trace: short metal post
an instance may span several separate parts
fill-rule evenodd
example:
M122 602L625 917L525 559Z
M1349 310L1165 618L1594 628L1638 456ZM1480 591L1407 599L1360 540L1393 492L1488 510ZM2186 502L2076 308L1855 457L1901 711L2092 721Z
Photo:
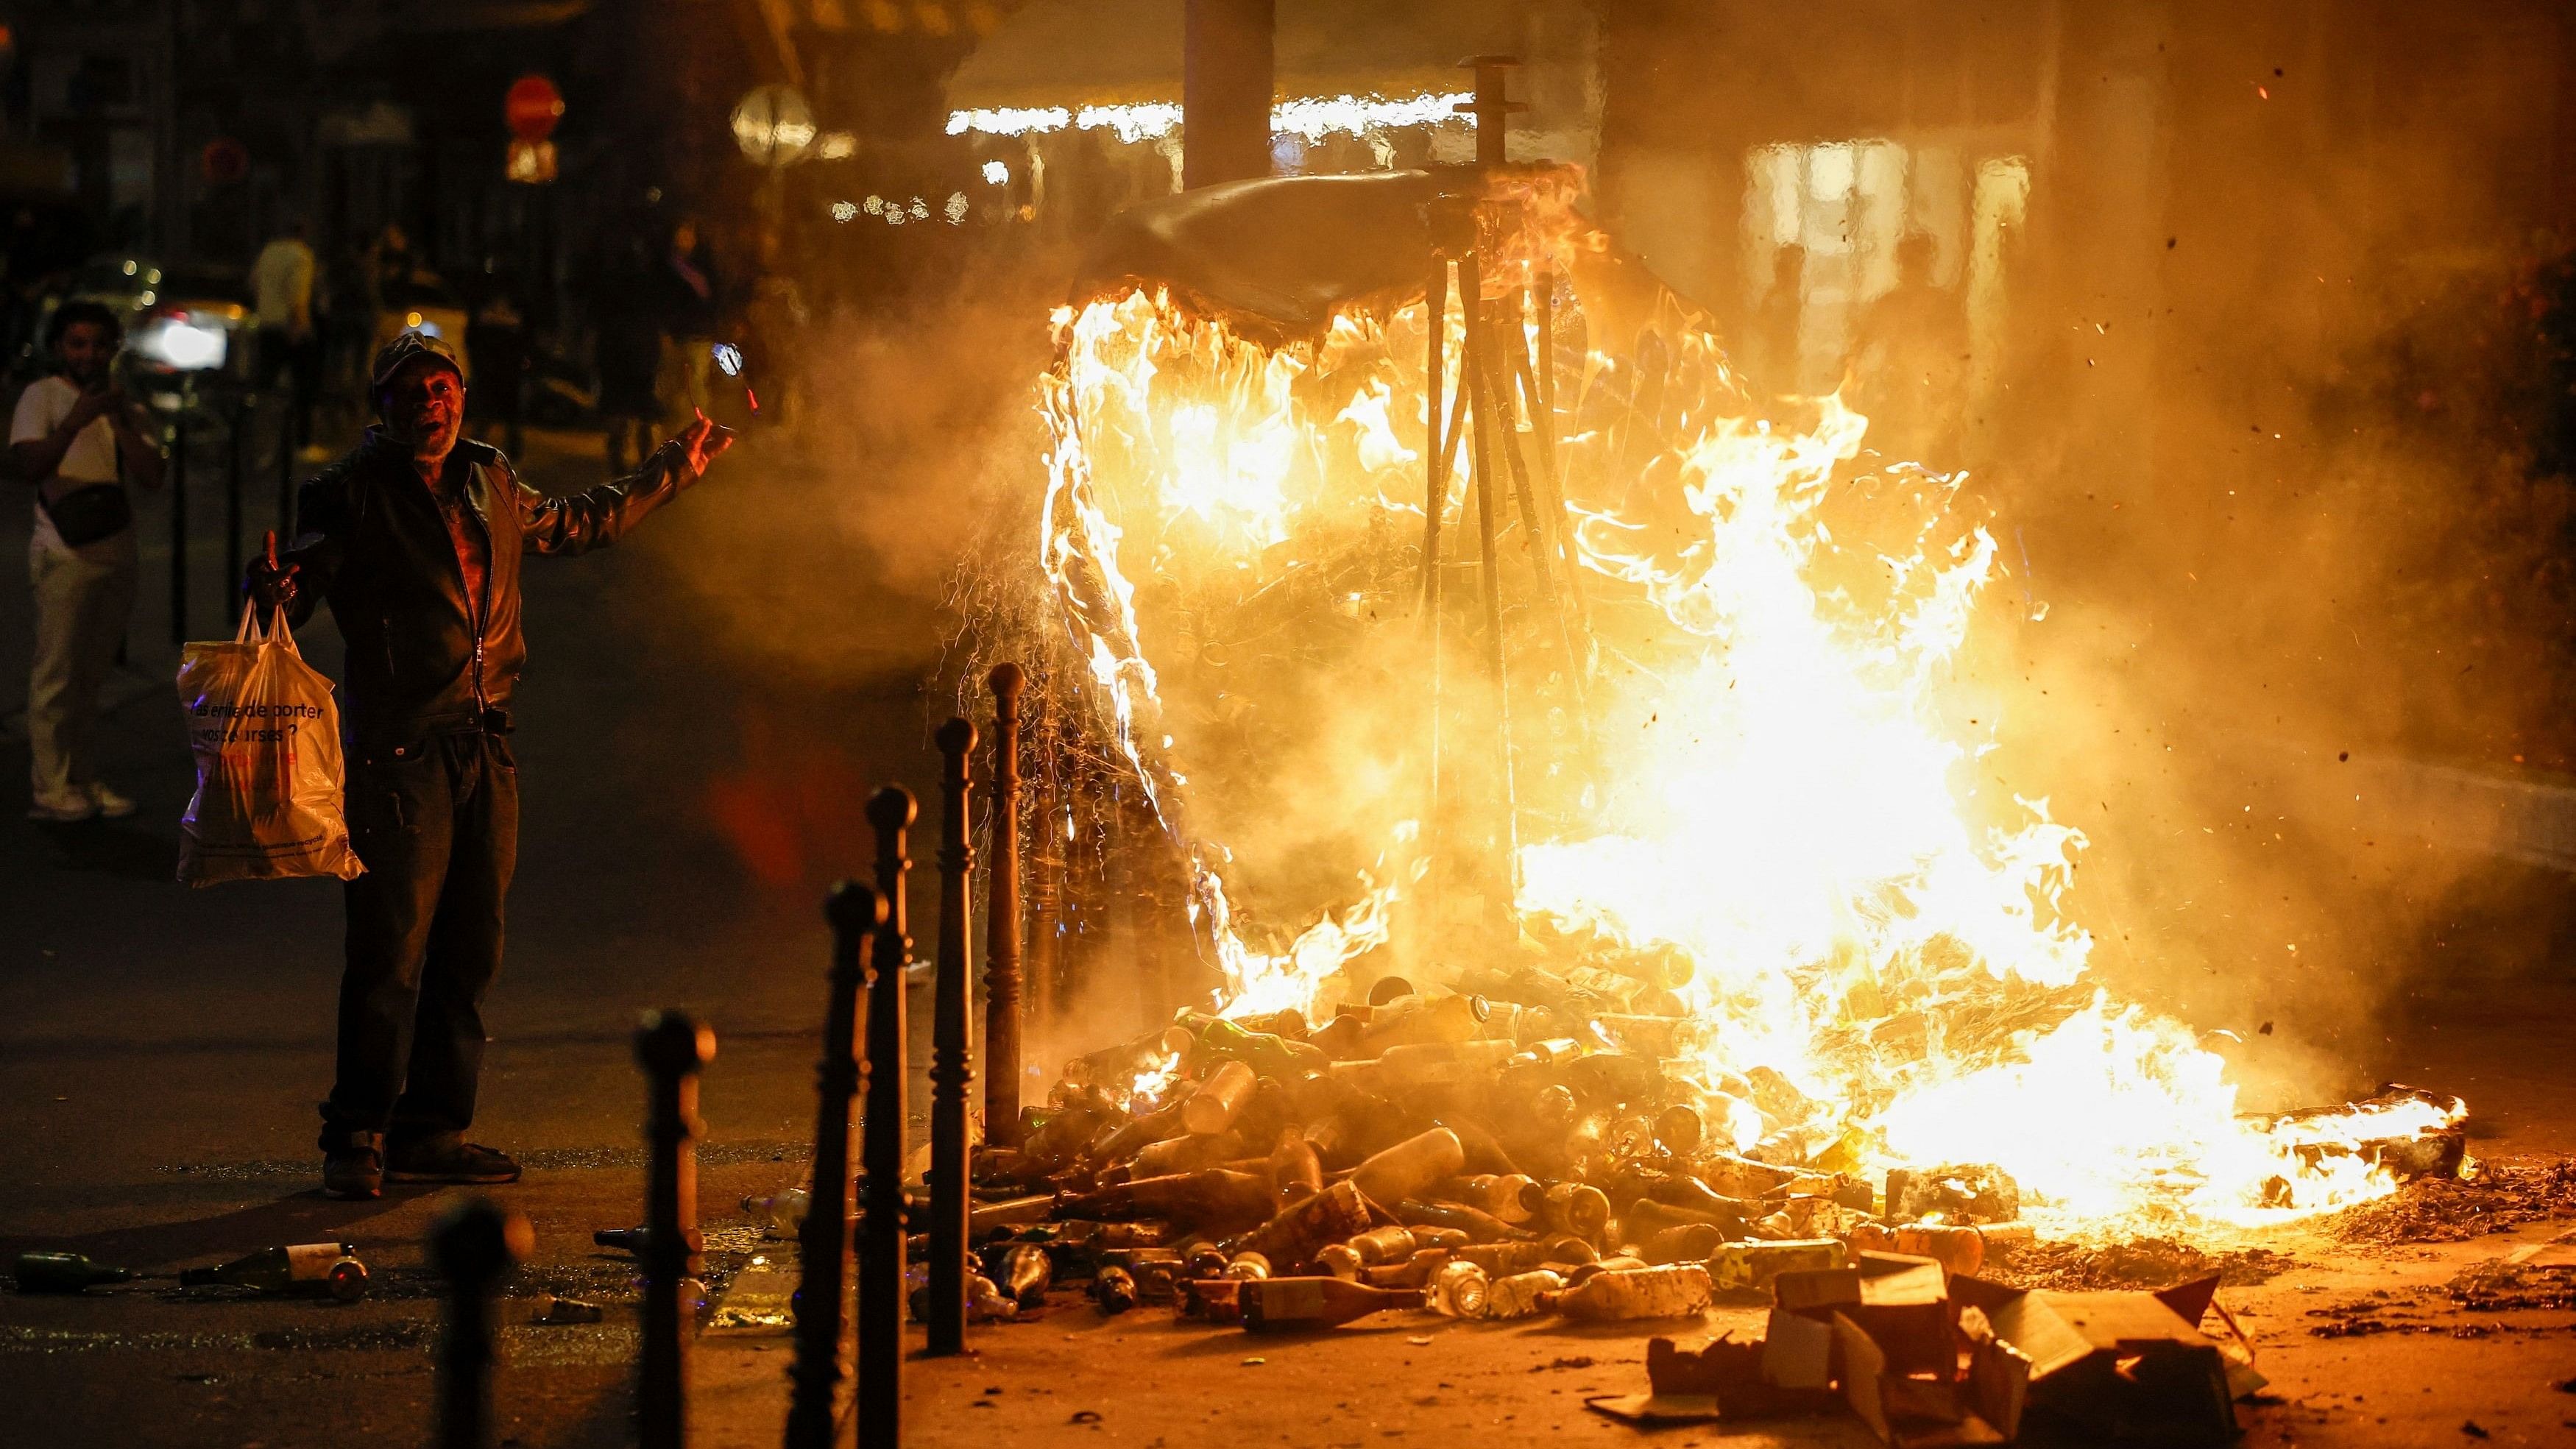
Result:
M866 809L877 839L876 886L886 908L874 939L869 973L862 1156L865 1174L858 1296L858 1438L872 1447L900 1444L903 1326L905 1310L902 1175L905 1149L907 1050L904 969L910 951L904 889L909 866L906 832L918 815L914 796L900 786L890 786L875 794Z
M937 731L935 741L943 757L942 797L943 813L939 863L942 890L935 979L930 1164L929 1173L928 1354L944 1355L962 1352L966 1301L969 1196L968 1091L974 1074L969 1029L972 840L970 830L971 756L977 733L969 720L954 717Z
M277 471L278 530L281 536L292 537L294 532L297 499L294 470L297 441L291 437L294 407L291 402L281 413L278 426Z
M716 1052L714 1032L682 1011L666 1009L647 1013L635 1037L635 1053L650 1078L646 1236L642 1255L646 1278L637 1409L639 1442L644 1449L679 1449L685 1438L685 1382L689 1323L684 1320L682 1281L700 1272L702 1241L696 1227L695 1137L703 1128L697 1116L698 1076Z
M232 404L227 456L224 565L225 595L229 602L227 613L236 613L243 601L241 595L245 585L242 552L244 497L244 474L243 431L246 408L243 402L237 399Z
M1052 692L1040 688L1034 733L1038 774L1033 828L1029 841L1029 908L1024 970L1033 1015L1050 1041L1067 1004L1063 978L1063 898L1071 805L1069 737Z
M823 1052L817 1072L818 1102L811 1198L800 1236L802 1277L796 1299L796 1355L786 1441L789 1449L833 1449L845 1288L849 1266L850 1125L861 1074L857 1053L857 1018L865 952L886 914L884 904L869 886L845 880L835 887L825 909L833 934Z
M431 1258L449 1285L446 1322L438 1357L438 1444L441 1449L489 1449L493 1420L490 1374L494 1339L493 1311L495 1290L532 1248L533 1234L527 1217L478 1196L468 1199L444 1213L433 1226L427 1244Z
M1019 1145L1022 993L1020 861L1020 698L1025 680L1019 664L1004 662L992 670L987 680L995 698L987 940L985 1039L985 1139L999 1147Z
M190 394L183 390L181 406L173 420L171 462L168 475L171 499L170 531L171 543L171 565L170 582L172 643L187 643L187 580L188 512L187 508L188 442L187 416Z

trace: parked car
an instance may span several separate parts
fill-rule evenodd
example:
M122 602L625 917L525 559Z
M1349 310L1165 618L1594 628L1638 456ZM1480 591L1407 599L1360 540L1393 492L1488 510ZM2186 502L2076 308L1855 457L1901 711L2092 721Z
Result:
M200 264L164 265L146 256L111 252L94 257L77 271L59 294L45 298L31 346L38 349L52 314L63 302L76 299L100 302L119 314L126 336L125 372L130 390L159 408L171 409L191 386L199 392L252 386L256 376L256 325L245 278L237 269Z

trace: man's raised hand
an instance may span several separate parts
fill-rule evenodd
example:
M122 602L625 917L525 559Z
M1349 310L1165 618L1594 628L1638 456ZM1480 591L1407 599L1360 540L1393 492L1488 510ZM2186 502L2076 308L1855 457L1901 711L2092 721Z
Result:
M732 430L716 423L699 410L695 422L683 430L677 439L681 446L682 465L692 480L702 476L708 465L731 446L737 436Z

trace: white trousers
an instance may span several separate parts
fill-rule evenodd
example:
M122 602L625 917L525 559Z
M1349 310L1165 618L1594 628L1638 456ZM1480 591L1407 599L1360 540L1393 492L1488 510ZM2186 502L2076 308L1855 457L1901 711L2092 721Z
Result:
M124 638L137 595L139 563L135 530L130 527L114 537L74 549L41 539L30 542L30 566L35 622L28 711L34 801L40 804L73 802L97 776L94 738L100 695Z

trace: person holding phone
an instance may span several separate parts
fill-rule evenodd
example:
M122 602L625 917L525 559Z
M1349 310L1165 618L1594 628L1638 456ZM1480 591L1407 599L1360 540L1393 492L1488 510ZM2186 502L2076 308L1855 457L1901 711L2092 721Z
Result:
M29 553L36 620L28 705L33 821L62 824L132 815L136 803L99 779L94 736L100 693L119 652L136 598L139 562L127 483L155 489L162 479L160 446L146 434L139 410L111 377L122 334L116 315L96 301L73 300L58 307L45 332L55 371L26 388L18 400L11 430L11 458L18 476L36 486L36 512Z

